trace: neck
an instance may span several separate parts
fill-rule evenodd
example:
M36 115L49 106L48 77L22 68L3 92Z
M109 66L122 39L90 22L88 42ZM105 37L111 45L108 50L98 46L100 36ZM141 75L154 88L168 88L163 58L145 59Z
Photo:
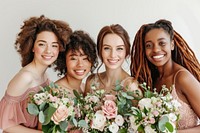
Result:
M167 77L171 75L173 72L175 63L172 61L163 66L158 68L159 74L160 74L159 78L162 79L163 77Z
M82 80L77 79L70 77L66 75L65 74L66 83L67 87L72 90L74 89L79 90L82 82Z

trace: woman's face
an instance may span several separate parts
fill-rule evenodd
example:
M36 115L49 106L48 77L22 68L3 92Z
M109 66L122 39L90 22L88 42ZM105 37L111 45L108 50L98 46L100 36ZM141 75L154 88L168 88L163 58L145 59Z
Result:
M59 53L59 46L57 36L52 32L46 31L44 31L38 34L36 39L34 43L34 46L32 51L34 52L34 59L36 63L42 64L48 66L52 64L57 58Z
M165 65L167 62L171 60L171 52L174 48L174 44L172 40L170 39L170 35L165 31L161 28L157 29L153 29L148 32L145 37L145 51L147 59L153 64L158 67L161 66Z
M66 55L66 64L67 72L67 76L75 79L81 80L86 77L89 72L90 72L92 65L91 61L90 63L87 56L87 54L86 56L82 50L81 48L79 51L75 51L73 52L70 50Z
M115 69L121 67L125 59L126 54L126 50L125 45L121 37L116 34L108 34L104 37L103 41L102 52L102 58L104 65L105 63L106 68Z

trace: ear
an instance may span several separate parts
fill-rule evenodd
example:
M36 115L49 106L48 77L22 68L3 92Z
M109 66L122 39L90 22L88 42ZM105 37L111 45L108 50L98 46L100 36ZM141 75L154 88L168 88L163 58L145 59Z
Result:
M174 48L174 40L172 40L171 43L171 49L173 52Z
M34 53L35 52L33 47L32 52Z

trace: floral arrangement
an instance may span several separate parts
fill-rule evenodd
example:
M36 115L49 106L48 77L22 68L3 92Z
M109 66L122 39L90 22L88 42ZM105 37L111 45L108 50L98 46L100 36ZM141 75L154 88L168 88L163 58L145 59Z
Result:
M94 93L88 93L85 97L81 97L78 93L75 92L76 97L77 99L77 103L80 105L79 108L81 112L82 120L86 122L84 123L88 126L82 127L82 131L85 133L128 133L129 131L130 123L128 118L132 112L131 107L133 106L134 94L134 93L123 87L118 83L117 83L115 88L114 90L115 94L106 94L104 89L98 89L94 86L91 87ZM138 87L136 86L131 86L134 87Z
M133 131L137 131L143 133L149 133L166 132L171 133L176 132L176 125L179 118L179 113L178 108L180 107L180 103L178 101L174 100L173 99L169 89L164 85L163 85L161 90L159 94L156 90L155 88L154 91L150 91L150 87L146 87L146 83L144 83L140 85L144 90L144 97L138 101L138 106L136 107L132 107L133 115L128 119L130 119L131 127Z
M41 91L35 94L30 94L30 101L28 104L28 112L32 115L38 116L39 120L39 121L42 125L42 131L46 133L66 132L69 128L75 127L76 124L77 126L77 121L76 121L78 113L75 113L77 109L74 103L74 99L68 96L69 92L68 92L64 89L59 88L57 85L52 82L49 86L41 87Z

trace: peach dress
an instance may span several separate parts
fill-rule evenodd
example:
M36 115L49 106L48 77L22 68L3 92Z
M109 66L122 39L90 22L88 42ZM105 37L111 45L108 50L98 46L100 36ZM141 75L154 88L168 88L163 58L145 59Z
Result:
M19 96L10 96L6 91L5 94L0 102L0 129L4 129L2 130L18 125L22 125L29 128L36 128L38 123L38 119L36 116L30 115L27 111L28 98L30 93L35 93L39 91L41 86L43 87L49 84L49 80L47 80L47 81L38 86L31 88L27 89L26 92Z
M181 71L186 71L184 70L180 70L175 74L174 79L174 86L171 93L174 99L176 99L181 105L180 109L179 107L180 114L180 118L178 122L178 129L185 129L197 126L198 124L199 119L198 117L193 110L190 105L186 103L180 99L179 98L176 91L175 87L175 83L176 75Z

